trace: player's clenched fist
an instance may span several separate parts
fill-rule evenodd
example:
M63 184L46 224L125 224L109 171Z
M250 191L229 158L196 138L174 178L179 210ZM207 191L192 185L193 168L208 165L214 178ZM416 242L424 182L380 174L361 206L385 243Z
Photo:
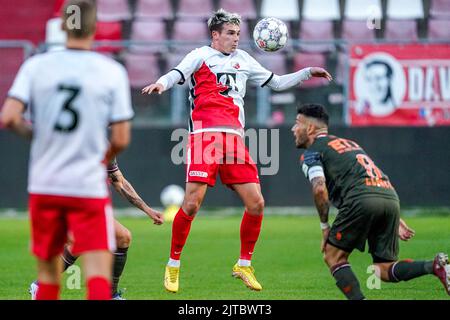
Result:
M156 84L151 84L147 86L142 89L142 94L150 94L153 92L155 92L161 94L164 90L164 89L163 85L159 83L154 83Z

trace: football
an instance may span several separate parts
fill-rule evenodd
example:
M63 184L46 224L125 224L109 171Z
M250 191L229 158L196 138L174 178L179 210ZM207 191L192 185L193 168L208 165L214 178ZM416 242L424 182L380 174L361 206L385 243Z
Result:
M161 202L165 208L173 205L180 206L182 204L184 196L184 189L181 187L177 185L167 185L162 191L160 197Z
M288 38L288 30L286 24L282 21L276 18L269 17L271 18L265 18L259 21L256 25L253 32L253 36L256 46L262 50L268 52L273 52L278 50L282 48L286 45Z

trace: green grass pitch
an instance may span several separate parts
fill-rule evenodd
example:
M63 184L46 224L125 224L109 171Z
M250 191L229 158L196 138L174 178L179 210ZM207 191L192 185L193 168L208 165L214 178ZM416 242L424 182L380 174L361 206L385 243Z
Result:
M261 293L248 290L240 280L232 278L231 269L238 257L240 216L217 217L213 216L204 216L200 214L194 221L182 258L182 264L180 280L180 290L178 294L172 294L165 291L162 284L165 263L167 262L170 245L171 223L160 226L154 226L149 219L125 218L118 219L132 231L133 239L127 263L120 286L127 289L125 296L128 299L228 299L237 300L260 299L300 299L317 300L344 299L343 295L337 289L319 250L321 233L317 217L309 216L265 216L261 235L256 247L253 262L257 277L263 286ZM1 218L0 223L0 299L29 299L28 286L35 277L36 269L34 260L29 253L29 222L25 219ZM396 284L381 283L381 289L368 289L366 284L370 274L366 271L371 262L370 255L354 252L350 260L353 268L360 280L362 288L368 299L448 299L440 282L433 276L427 276L407 282ZM411 242L401 243L400 258L425 259L432 259L435 253L441 251L450 252L450 220L448 216L422 216L405 218L416 231L416 236ZM80 290L63 288L62 299L84 299L84 282Z

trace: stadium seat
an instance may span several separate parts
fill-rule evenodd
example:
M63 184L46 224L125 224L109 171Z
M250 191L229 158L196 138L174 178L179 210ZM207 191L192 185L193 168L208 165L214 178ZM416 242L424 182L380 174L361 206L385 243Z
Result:
M1 23L0 34L0 39L5 40L27 40L31 41L36 45L45 40L45 32L46 22L53 16L53 2L43 5L38 1L17 0L13 1L1 1L0 19Z
M387 17L391 19L420 19L424 18L423 4L422 0L388 0L387 7Z
M450 20L431 19L429 20L428 29L428 38L429 40L450 41Z
M130 80L130 84L133 89L137 89L154 82L160 77L160 73L157 56L150 54L141 54L127 53L125 56L125 64L128 74Z
M97 16L98 20L103 21L115 21L130 20L132 17L129 5L128 0L97 0Z
M315 21L303 20L301 23L300 36L300 40L313 41L325 41L334 40L333 27L333 21ZM301 50L307 52L324 52L333 51L335 47L333 44L301 44L300 47Z
M289 21L295 21L299 20L299 8L297 0L283 0L282 5L281 5L279 0L262 0L261 9L261 17L273 17L278 18L282 20Z
M173 31L172 40L177 41L186 41L195 42L197 43L184 45L176 44L173 47L173 49L178 52L187 52L195 48L200 47L204 45L209 43L209 38L207 30L207 26L205 22L196 20L193 21L189 20L181 20L177 19L175 22Z
M375 33L373 29L367 28L366 21L344 20L342 26L342 34L341 38L348 41L353 42L370 42L375 40Z
M0 109L13 82L22 62L24 61L24 50L21 48L0 48L0 101L3 101L0 105Z
M209 18L214 9L213 10L212 0L179 0L176 15L179 18L192 18L205 19Z
M318 53L297 53L294 57L294 72L304 68L309 67L319 67L326 68L326 58L324 54ZM305 88L320 87L328 84L327 80L323 78L311 78L310 80L303 82L302 87Z
M436 18L443 18L450 19L450 1L446 0L431 0L430 15L431 17Z
M95 41L117 41L122 40L122 24L119 22L107 22L97 21L97 27L95 37ZM96 48L97 51L117 52L121 50L121 46L117 45L108 45L102 46Z
M287 74L286 59L284 54L280 53L267 54L261 53L254 53L256 54L251 54L260 64L268 70L278 75L282 75Z
M219 3L219 8L222 8L230 12L236 12L240 14L243 19L255 19L257 16L255 6L253 0L220 0Z
M368 18L377 19L382 19L382 11L381 0L346 0L345 5L344 12L344 16L346 19L357 20L367 20Z
M340 18L339 0L304 0L302 14L302 18L308 20L339 20ZM326 10L323 9L326 8Z
M132 30L130 40L135 41L151 41L164 42L167 40L167 36L165 23L161 20L135 20L132 26ZM158 52L163 52L167 51L167 47L163 42L158 44L133 44L130 49L134 52L138 52L142 53L147 52L153 53Z
M164 19L173 19L173 12L171 4L171 1L163 0L138 0L136 7L135 17L141 19L147 18Z
M62 19L59 17L55 17L48 20L46 26L46 44L49 45L49 49L52 50L56 50L64 48L65 46L66 38L67 40L66 32L62 30Z
M417 20L387 20L385 28L385 33L384 37L388 40L403 41L418 41Z

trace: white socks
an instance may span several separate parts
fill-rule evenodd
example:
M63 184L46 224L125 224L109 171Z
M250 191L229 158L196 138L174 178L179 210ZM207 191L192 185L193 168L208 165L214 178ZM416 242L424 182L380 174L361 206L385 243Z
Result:
M251 266L251 260L249 260L239 259L238 262L238 266L247 267Z
M180 260L176 260L169 258L167 265L171 267L180 267ZM237 263L239 265L237 266L247 267L251 266L251 260L249 260L239 259Z
M167 264L168 266L173 267L180 267L180 260L176 260L169 258L169 260Z

